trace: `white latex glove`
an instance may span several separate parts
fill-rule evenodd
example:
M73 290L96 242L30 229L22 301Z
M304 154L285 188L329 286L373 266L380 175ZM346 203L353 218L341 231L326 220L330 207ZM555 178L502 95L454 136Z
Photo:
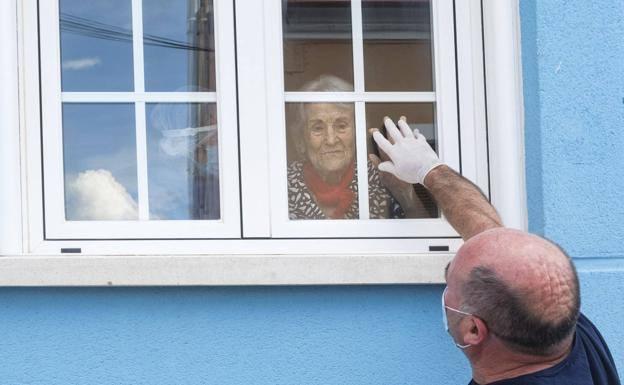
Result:
M384 123L387 133L394 142L394 145L389 141L377 130L373 133L373 137L379 148L389 156L390 161L381 162L378 166L379 170L391 173L401 180L410 183L418 183L423 184L425 178L432 169L443 164L440 160L435 152L427 142L425 137L416 128L413 133L403 117L398 122L399 130L390 118L384 117Z

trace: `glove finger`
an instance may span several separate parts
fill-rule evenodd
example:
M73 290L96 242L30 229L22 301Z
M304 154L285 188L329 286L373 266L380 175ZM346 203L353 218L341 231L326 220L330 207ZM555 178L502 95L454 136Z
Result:
M437 156L437 154L436 152L427 141L427 139L424 135L420 134L417 136L417 140L421 141L428 147L431 152Z
M392 144L378 131L374 131L373 134L373 138L381 150L387 154L389 154L392 150Z
M396 170L394 164L390 161L385 161L387 162L383 162L378 165L378 169L381 171L390 173L394 175L396 175Z
M417 138L418 138L418 137L420 133L420 132L418 128L414 128L413 131L413 136Z
M388 134L392 138L395 143L400 140L403 139L403 136L397 127L394 123L389 117L385 117L384 120L384 125Z
M427 138L424 135L419 132L416 136L417 140L423 141L423 142L427 143L428 146Z
M402 134L405 138L410 138L415 136L407 123L404 119L400 119L398 122L398 125Z

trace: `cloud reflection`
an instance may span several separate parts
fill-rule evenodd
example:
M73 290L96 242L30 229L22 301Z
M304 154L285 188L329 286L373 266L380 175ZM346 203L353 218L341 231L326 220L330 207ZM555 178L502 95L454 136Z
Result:
M68 220L134 220L138 219L138 207L135 201L126 190L114 177L110 171L103 169L96 170L86 170L70 180L66 187L66 207Z
M90 58L85 58L70 60L63 61L62 66L63 70L82 70L91 68L102 63L99 57L88 57Z

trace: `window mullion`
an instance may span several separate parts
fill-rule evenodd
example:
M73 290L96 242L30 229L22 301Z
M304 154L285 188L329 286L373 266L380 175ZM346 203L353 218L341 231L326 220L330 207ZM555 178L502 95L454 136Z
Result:
M358 101L355 105L356 152L357 164L358 197L359 219L369 219L368 178L367 156L366 139L365 104ZM354 92L362 94L365 92L364 58L363 47L363 38L362 7L361 0L352 0L351 6L352 14L352 26L354 77Z
M147 139L145 115L145 102L136 102L135 107L136 137L137 169L137 175L138 179L137 183L138 189L138 212L139 220L149 220L149 201L147 167Z
M395 103L399 102L428 103L432 103L436 101L436 96L435 92L367 92L363 91L361 92L286 92L284 95L286 102L339 102L356 102L360 101L365 102L390 102Z
M362 7L361 0L352 0L351 6L352 28L352 38L354 74L354 91L357 93L364 92L365 88L364 62L363 43Z
M257 31L263 31L265 27L264 18L257 16L266 11L263 2L254 1L244 3L236 2L236 45L238 85L239 136L240 150L247 155L240 157L241 206L243 237L269 237L271 233L271 200L270 173L269 128L276 128L268 125L267 100L268 85L264 75L266 70L265 61L274 60L282 56L270 57L264 44L265 34Z
M369 219L368 177L368 168L366 138L365 105L362 101L355 103L355 118L356 140L357 170L358 192L359 219Z
M142 4L142 0L132 0L132 18L133 52L134 74L134 93L141 93L145 91L143 71L144 66L143 41L143 27Z
M147 141L145 109L145 102L135 102L136 145L137 167L138 209L139 220L149 220L149 199L147 169ZM142 7L142 0L132 0L132 17L133 39L134 87L134 93L143 93L145 90L143 68L144 70Z

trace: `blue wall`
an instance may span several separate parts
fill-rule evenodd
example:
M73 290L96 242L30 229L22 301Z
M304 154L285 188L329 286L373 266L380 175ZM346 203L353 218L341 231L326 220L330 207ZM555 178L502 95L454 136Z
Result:
M621 327L624 321L624 170L624 3L620 0L566 0L521 0L523 74L524 78L526 171L530 230L560 243L576 261L582 285L582 309L601 330L610 346L621 375L624 368L624 339Z
M442 327L440 305L441 286L370 286L362 287L196 288L0 289L0 384L448 384L467 383L470 369L460 351L454 348ZM624 337L621 328L624 318L624 205L620 202L624 188L624 3L619 0L521 1L525 85L527 178L531 230L560 242L577 261L581 275L584 311L596 322L610 344L620 371L624 371Z

